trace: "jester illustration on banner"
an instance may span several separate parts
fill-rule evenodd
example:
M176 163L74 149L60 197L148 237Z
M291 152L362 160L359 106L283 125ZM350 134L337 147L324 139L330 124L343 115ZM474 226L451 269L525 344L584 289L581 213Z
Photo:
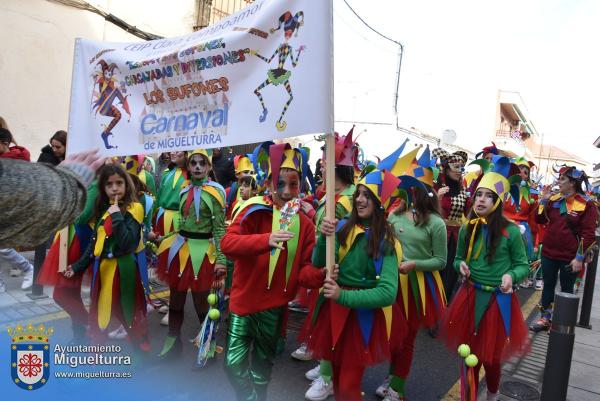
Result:
M278 54L278 63L277 67L268 71L266 80L257 87L254 91L260 102L263 110L259 120L262 124L267 118L268 111L260 91L268 85L278 86L283 84L289 96L276 123L277 130L281 132L286 129L287 123L283 118L293 99L292 89L289 80L291 75L291 71L284 68L285 63L289 56L294 68L297 66L300 55L307 47L303 45L299 46L294 57L294 49L288 43L293 34L298 35L299 28L304 24L304 14L301 10L294 15L289 11L287 11L279 17L278 26L269 30L271 34L278 30L283 26L284 34L284 40L275 51L269 59L259 54L254 49L249 52L269 64Z
M117 148L117 146L110 145L108 141L109 136L113 136L112 130L121 119L122 114L114 103L118 100L122 109L128 114L131 119L131 113L128 105L125 85L118 84L116 76L114 74L115 69L119 70L118 66L114 63L108 63L102 59L95 64L101 68L94 73L94 90L92 94L92 107L95 111L95 114L99 114L106 117L112 117L108 125L107 124L100 134L106 149Z

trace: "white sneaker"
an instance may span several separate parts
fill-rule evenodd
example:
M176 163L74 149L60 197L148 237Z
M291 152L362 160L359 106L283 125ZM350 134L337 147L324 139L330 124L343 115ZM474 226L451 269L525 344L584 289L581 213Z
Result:
M21 270L19 268L11 267L10 274L11 277L19 277L17 276L21 275Z
M6 286L4 282L5 281L0 280L0 293L2 293L6 292Z
M498 393L491 393L488 389L487 394L487 396L486 401L498 401Z
M538 290L538 291L543 289L543 280L539 279L536 279L535 282L535 289Z
M305 398L312 401L322 401L326 400L329 396L333 395L333 382L325 383L322 377L318 377L315 381L313 381L310 387L305 394Z
M161 319L160 324L160 325L164 326L168 326L169 324L169 315L168 313Z
M313 381L320 377L320 365L317 365L317 366L311 369L305 373L305 376L307 380Z
M301 344L301 346L291 354L291 357L298 360L303 361L307 361L312 359L311 353L309 352L308 352L306 344Z
M164 314L168 313L169 309L169 306L167 305L162 305L159 309L158 307L158 312L162 314Z
M31 288L33 284L33 278L34 268L31 264L28 269L23 272L24 274L23 281L21 287L22 290L27 290Z
M126 338L127 336L127 332L121 324L117 329L109 333L108 336L110 339L117 340L122 340Z
M399 395L396 391L389 387L388 386L387 393L384 398L383 401L400 401L401 399Z
M380 386L376 389L375 394L379 397L383 398L387 395L389 387L390 380L389 376L384 379L384 380Z

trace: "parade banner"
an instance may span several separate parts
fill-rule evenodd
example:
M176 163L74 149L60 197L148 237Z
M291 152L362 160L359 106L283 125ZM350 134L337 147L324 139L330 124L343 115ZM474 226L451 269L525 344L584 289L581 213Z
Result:
M333 123L331 2L320 0L259 0L213 25L188 35L175 38L133 43L114 43L77 39L75 45L69 125L68 153L74 153L97 148L105 155L120 155L221 147L314 133L333 132Z

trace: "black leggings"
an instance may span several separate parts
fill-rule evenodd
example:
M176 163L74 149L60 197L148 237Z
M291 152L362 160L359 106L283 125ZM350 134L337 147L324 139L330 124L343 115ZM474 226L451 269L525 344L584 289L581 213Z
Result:
M448 241L447 256L447 262L445 267L440 273L442 281L446 295L448 303L450 303L458 278L458 275L453 266L456 253L456 243L453 237L450 237Z
M180 335L184 317L184 308L187 296L187 291L179 291L172 287L170 290L169 317L169 327L168 336L178 336ZM203 291L197 292L191 291L192 297L197 316L201 324L204 319L208 310L208 306L207 297L210 291Z
M544 284L541 303L544 308L548 307L554 302L555 291L558 275L560 278L561 291L567 293L573 293L575 282L578 274L571 271L570 270L569 262L561 261L541 256L541 264L542 276Z

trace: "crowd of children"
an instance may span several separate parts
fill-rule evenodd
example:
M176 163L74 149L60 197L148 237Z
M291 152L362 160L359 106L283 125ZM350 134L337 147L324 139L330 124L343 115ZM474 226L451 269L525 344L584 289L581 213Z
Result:
M389 375L375 393L387 401L404 400L418 329L426 328L453 350L465 343L477 357L476 372L483 366L486 372L487 400L497 400L502 364L507 358L528 352L527 329L514 290L534 277L545 281L540 317L530 328L537 331L549 328L554 287L559 273L562 290L570 293L594 241L597 207L584 192L585 172L566 166L557 171L558 191L536 185L530 174L535 165L523 158L511 159L495 146L485 147L468 168L467 153L417 147L405 152L407 142L377 163L359 160L359 148L351 132L335 136L335 160L319 159L320 168L335 162L335 218L326 218L324 180L315 183L306 149L266 141L251 154L234 157L235 180L226 189L215 180L211 150L175 151L156 160L140 155L108 159L89 187L85 209L76 222L57 233L37 280L41 284L54 286L54 300L71 316L74 342L104 343L113 329L112 338L128 337L138 354L172 360L179 358L183 347L181 335L186 298L189 290L201 329L197 344L211 355L212 323L227 315L225 371L238 400L265 400L274 360L285 339L289 303L300 303L308 311L299 336L300 348L292 354L298 359L320 361L305 376L313 381L305 396L308 400L361 400L361 379L368 365L390 362ZM161 349L151 351L146 317L150 292L148 270L170 289L164 319L169 328ZM87 310L80 293L86 271L91 277L91 305ZM335 266L326 266L326 238L334 238ZM168 168L152 175L153 167L168 163Z

